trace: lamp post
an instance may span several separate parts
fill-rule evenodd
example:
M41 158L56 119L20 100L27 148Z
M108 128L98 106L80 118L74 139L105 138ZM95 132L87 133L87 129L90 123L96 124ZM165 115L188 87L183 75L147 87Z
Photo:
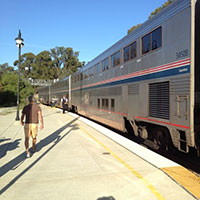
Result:
M26 80L25 90L26 88L25 92L26 90L25 102L27 106L28 101L27 98L27 89L28 83L27 85L28 79L29 67L25 67L25 72L26 78L25 76Z
M20 120L19 115L19 110L20 94L20 70L21 58L20 60L21 54L21 48L24 46L23 41L24 41L21 37L21 32L19 29L19 33L17 38L15 39L17 47L19 48L19 55L18 70L18 82L17 97L17 110L16 117L16 121L19 121Z

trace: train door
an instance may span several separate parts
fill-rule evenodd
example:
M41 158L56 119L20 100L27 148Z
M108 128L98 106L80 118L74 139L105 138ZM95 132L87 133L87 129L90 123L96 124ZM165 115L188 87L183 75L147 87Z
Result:
M86 116L88 116L88 112L89 100L89 92L85 92L84 97L84 107L86 108L84 108Z

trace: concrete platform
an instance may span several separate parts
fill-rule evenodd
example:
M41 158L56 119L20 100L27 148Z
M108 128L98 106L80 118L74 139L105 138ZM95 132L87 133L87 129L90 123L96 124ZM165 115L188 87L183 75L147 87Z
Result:
M170 176L168 171L176 173L178 170L172 171L182 167L126 139L105 128L76 115L70 113L62 114L59 109L42 106L44 118L45 128L38 133L37 152L29 158L25 158L24 137L23 128L19 123L15 121L15 112L4 116L0 115L0 199L11 200L29 200L36 199L49 200L53 199L74 200L130 200L134 199L141 200L167 199L172 200L187 200L198 199L197 195L193 193ZM196 183L198 189L198 183L199 179L197 176Z

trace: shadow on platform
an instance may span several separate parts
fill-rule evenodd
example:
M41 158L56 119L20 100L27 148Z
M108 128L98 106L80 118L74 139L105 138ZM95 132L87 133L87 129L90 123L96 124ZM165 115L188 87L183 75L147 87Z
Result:
M0 144L0 159L4 157L7 153L7 151L11 151L14 150L19 147L19 144L21 139L18 139L12 142L9 142L2 145ZM4 139L0 139L0 143L7 141L11 140L11 138L8 138Z
M48 136L44 139L40 141L37 145L37 151L40 151L42 148L51 143L53 143L53 145L48 148L43 154L27 167L18 175L10 181L7 185L0 189L0 195L3 193L10 187L21 177L36 164L53 148L66 136L72 131L78 129L77 124L73 125L74 122L78 120L78 118L75 118L70 122L54 132L50 135ZM23 163L26 158L25 155L26 155L25 152L16 157L6 164L1 167L0 168L0 177L5 175L5 174L11 170L14 170ZM71 129L61 136L61 132L65 130L67 128L71 128Z
M111 195L110 197L101 197L96 200L115 200L115 197L114 199Z

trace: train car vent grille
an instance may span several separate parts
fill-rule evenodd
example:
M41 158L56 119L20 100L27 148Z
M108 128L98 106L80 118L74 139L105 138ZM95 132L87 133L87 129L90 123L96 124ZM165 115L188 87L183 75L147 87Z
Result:
M170 94L169 87L169 83L168 81L166 82L155 83L149 84L149 116L164 119L169 119L170 115L170 103L169 92Z
M139 93L139 84L130 84L132 85L128 85L128 95L138 95Z

